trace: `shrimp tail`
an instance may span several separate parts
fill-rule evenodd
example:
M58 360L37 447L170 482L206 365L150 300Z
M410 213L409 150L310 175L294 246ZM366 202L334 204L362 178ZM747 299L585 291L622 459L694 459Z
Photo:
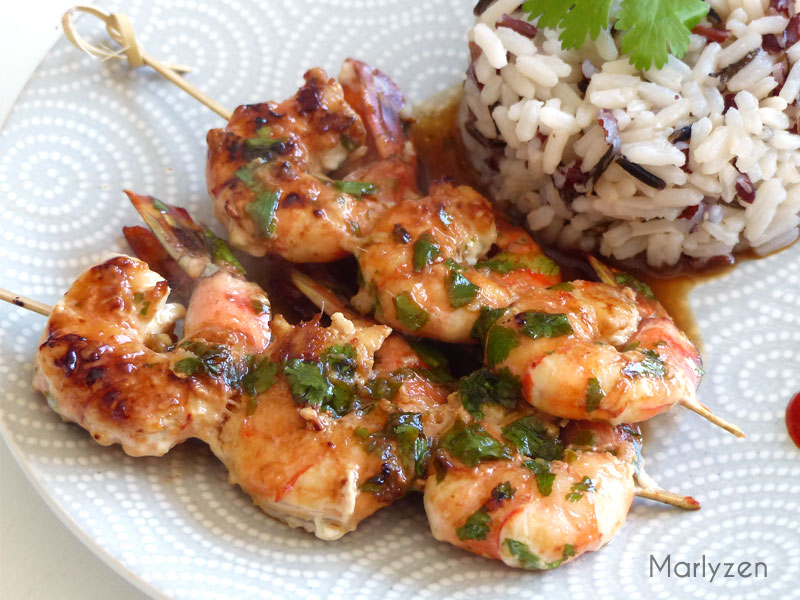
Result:
M192 279L211 275L220 269L224 269L243 276L246 272L225 241L215 235L207 226L196 223L185 209L165 203L153 197L138 194L124 190L134 207L166 251Z
M184 270L178 264L166 251L157 238L149 228L138 226L123 226L123 233L128 243L136 256L147 263L150 268L166 279L171 289L180 289L188 287L191 281Z
M591 266L597 275L601 282L614 287L621 287L621 284L616 281L615 274L616 270L606 265L592 255L588 255L588 259Z
M375 322L366 320L347 306L346 301L330 289L308 276L294 269L290 273L291 281L300 292L322 311L329 316L335 313L341 313L349 320L357 324L373 325Z

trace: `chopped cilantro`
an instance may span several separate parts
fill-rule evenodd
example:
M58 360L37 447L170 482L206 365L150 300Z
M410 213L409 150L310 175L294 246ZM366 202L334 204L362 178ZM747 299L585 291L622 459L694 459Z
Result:
M594 432L589 429L581 429L574 437L572 440L571 445L575 446L590 447L594 447L596 443L596 436Z
M514 444L523 455L533 458L542 458L546 460L556 460L563 457L563 445L560 439L549 434L546 425L535 417L530 415L516 420L503 428L503 437Z
M428 313L414 301L409 292L403 292L394 298L394 302L398 320L411 331L416 331L424 327L427 323L430 317Z
M413 340L408 342L414 351L425 364L425 368L418 367L413 369L414 372L425 378L437 383L446 383L455 381L450 372L450 365L447 356L438 348L428 341Z
M285 364L283 371L284 375L289 383L292 395L297 403L319 407L328 396L333 396L333 385L325 375L321 364L317 362L306 361L301 359L289 359Z
M394 399L405 378L406 378L411 371L402 370L391 373L389 376L381 376L371 379L366 385L367 390L371 398L380 399Z
M540 458L526 461L522 464L534 473L536 477L537 484L540 491L543 496L548 496L552 493L552 488L556 475L550 471L550 462Z
M279 364L271 361L267 358L264 358L259 361L254 363L242 379L242 387L250 396L255 396L268 390L274 384L279 368Z
M616 283L622 286L629 287L649 300L654 301L656 298L652 288L642 281L627 273L618 272L613 276Z
M216 236L211 230L206 227L203 233L205 244L213 262L218 266L225 266L233 268L237 272L244 274L245 270L239 261L235 256L226 241Z
M504 361L508 356L512 349L518 346L520 342L516 331L506 327L494 325L490 328L487 335L486 347L485 352L487 364L490 366L494 366Z
M570 544L565 544L562 554L562 558L558 560L550 562L545 562L531 552L527 544L510 538L506 538L504 543L511 554L518 560L520 567L529 570L546 570L553 569L559 566L567 559L575 555L574 547Z
M370 434L369 430L365 427L357 427L354 431L354 435L362 439L366 439Z
M192 376L203 371L203 364L198 358L192 357L188 357L175 362L174 369L175 372L184 374L188 376Z
M445 279L447 292L450 303L453 308L460 308L468 304L474 300L478 293L480 288L471 282L463 275L459 272L451 269Z
M362 195L368 195L373 194L377 191L377 187L373 183L356 181L348 181L338 180L334 182L334 188L347 194L359 197Z
M511 373L508 369L502 369L497 375L486 369L481 369L461 379L458 385L463 406L474 419L479 420L483 418L482 404L494 403L510 409L515 407L517 401L521 394L519 378Z
M576 288L571 282L563 282L550 286L551 287L548 289L560 291L571 292Z
M478 262L475 268L487 268L495 272L502 274L506 274L519 269L525 269L548 276L554 276L558 274L560 270L557 264L544 254L531 257L524 255L509 253L500 253L489 259Z
M492 521L487 509L482 507L468 517L464 524L456 529L456 534L460 540L486 540L491 528Z
M510 481L506 481L500 484L499 484L492 489L491 494L491 498L496 502L501 502L505 500L513 498L513 497L517 489L512 488Z
M142 307L139 313L142 316L146 316L148 313L149 308L151 304L151 301L147 300L149 301L145 301L142 303Z
M415 272L420 272L438 256L440 252L439 246L431 235L426 233L421 235L415 242L413 248L413 267Z
M667 368L664 362L656 351L649 349L639 351L646 357L643 360L626 365L622 370L623 375L632 376L663 377L667 372Z
M585 493L596 491L595 484L588 476L584 476L580 482L572 484L570 493L565 496L570 502L577 502L582 499Z
M510 459L511 455L507 448L500 442L487 433L480 425L476 424L465 425L462 421L458 421L440 440L440 447L449 451L452 456L460 460L469 467L473 467L485 460Z
M341 381L347 383L351 383L356 372L356 350L351 344L338 344L329 347L324 351L320 357L330 375Z
M368 438L370 451L377 452L385 456L389 450L387 444L393 441L396 445L403 470L409 477L423 477L427 470L430 459L431 441L424 435L421 415L417 413L405 412L396 412L389 415L383 430L372 434Z
M270 151L282 145L286 142L286 138L273 138L272 135L271 127L265 126L258 129L256 133L257 137L245 139L245 143L249 148L256 149L260 151Z
M594 377L589 380L587 388L586 395L585 408L588 413L598 409L605 395L605 394L598 379Z
M708 12L709 6L700 0L622 0L614 28L623 32L621 46L624 53L630 54L630 62L639 69L646 70L653 64L660 70L668 60L668 51L679 58L684 55L688 47L691 29L699 23ZM561 30L559 37L564 50L581 47L588 36L595 40L601 31L610 27L611 0L525 0L521 10L527 14L530 21L538 18L538 26Z
M529 311L520 314L515 318L522 323L522 332L532 339L537 339L543 337L554 338L572 334L573 330L566 314L562 313L555 314L533 311Z
M182 372L190 376L195 374L204 373L212 377L221 378L227 385L238 387L244 374L242 367L232 355L227 347L216 344L211 344L201 341L188 340L181 344L181 348L187 350L193 354L195 358L186 358L176 363L175 368L176 372Z
M471 337L475 339L483 345L485 345L486 335L491 326L506 313L507 308L499 308L481 307L480 311L480 315L471 329Z
M256 199L245 206L245 211L258 227L260 233L268 237L274 233L276 225L275 215L277 210L279 199L278 193L273 191L257 193Z

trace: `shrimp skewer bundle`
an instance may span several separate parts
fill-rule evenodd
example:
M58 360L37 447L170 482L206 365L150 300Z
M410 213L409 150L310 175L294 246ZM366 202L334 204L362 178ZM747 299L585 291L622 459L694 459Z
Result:
M429 409L444 401L451 388L428 380L426 363L408 345L385 340L391 331L384 326L356 324L337 314L328 328L315 321L293 326L278 316L269 324L269 303L261 288L243 279L225 246L192 223L185 212L147 197L131 195L131 199L161 239L177 241L168 247L178 263L199 274L184 324L185 339L176 345L168 331L182 310L162 306L168 292L167 283L140 261L129 257L116 257L84 273L53 310L37 359L37 387L46 393L51 406L66 419L79 423L103 444L120 443L129 455L161 455L174 445L194 436L206 442L230 471L232 482L237 483L268 513L294 526L304 527L324 539L334 539L355 528L362 519L422 485L431 445L423 430ZM217 249L217 261L203 260L204 247Z

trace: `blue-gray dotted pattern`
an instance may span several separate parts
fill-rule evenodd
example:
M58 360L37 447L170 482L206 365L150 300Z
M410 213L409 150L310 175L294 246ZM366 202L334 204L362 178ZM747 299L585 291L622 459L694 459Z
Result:
M704 509L689 513L637 500L621 533L604 549L548 574L519 572L434 541L429 532L418 496L381 511L341 540L327 543L276 522L262 514L239 489L228 484L225 470L202 444L188 443L162 458L132 459L118 448L98 447L79 427L63 423L31 389L32 363L44 318L9 305L0 305L0 429L25 468L58 511L103 555L145 588L178 599L333 598L529 598L566 599L640 597L659 599L792 597L800 577L800 452L789 439L783 422L786 403L800 388L800 245L777 255L744 265L694 291L692 301L705 342L707 375L701 387L701 401L745 428L748 438L741 441L678 408L648 424L648 470L665 487L697 496ZM80 272L112 251L127 251L120 227L140 221L120 191L125 187L181 204L210 222L210 203L204 184L205 132L222 123L218 117L148 70L131 71L120 62L97 63L61 40L49 53L15 106L0 137L0 285L52 304ZM347 55L367 60L393 76L413 104L460 81L467 62L465 32L473 20L470 0L411 2L404 0L252 0L118 0L112 9L130 14L144 48L162 59L192 65L190 79L228 107L290 95L306 69L319 64L334 75ZM661 560L669 553L674 561L760 561L769 565L767 578L678 578L650 572L650 554ZM97 21L82 17L78 30L97 41L105 35Z

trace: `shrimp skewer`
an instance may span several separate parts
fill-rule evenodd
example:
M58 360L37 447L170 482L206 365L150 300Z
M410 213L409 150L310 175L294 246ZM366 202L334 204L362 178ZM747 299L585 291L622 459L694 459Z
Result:
M360 291L351 301L361 313L372 312L377 320L406 333L450 342L473 343L472 329L483 310L506 307L531 287L556 284L560 281L559 269L522 229L513 227L496 217L488 200L467 186L457 187L446 181L433 183L427 197L404 200L384 214L380 221L363 241L356 254L363 282ZM489 255L496 246L501 252Z
M521 379L526 400L539 410L562 418L602 421L614 424L643 421L665 411L678 402L687 406L701 406L696 400L696 391L702 373L700 356L693 344L679 329L644 284L621 272L614 273L593 261L605 283L574 281L552 289L534 289L499 316L489 328L485 339L486 364L497 372L506 369ZM741 438L744 434L739 429L716 417L713 421Z

